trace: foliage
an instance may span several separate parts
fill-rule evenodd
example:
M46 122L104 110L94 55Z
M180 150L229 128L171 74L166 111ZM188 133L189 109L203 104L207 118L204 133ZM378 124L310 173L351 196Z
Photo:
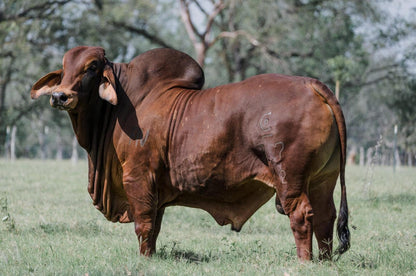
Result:
M48 161L17 161L13 164L0 160L0 195L2 207L5 206L3 198L7 198L7 211L2 210L14 219L14 229L10 229L10 221L0 221L0 275L50 274L101 275L258 275L353 275L412 275L416 272L415 257L416 236L414 230L416 226L416 214L413 207L416 203L416 169L401 169L394 174L391 168L378 167L368 168L349 166L346 174L350 212L350 226L352 237L352 248L336 262L320 262L316 260L306 264L299 264L288 218L276 212L273 199L258 211L244 226L240 233L232 232L228 226L221 227L206 213L200 210L182 207L170 207L166 210L157 246L157 255L149 259L139 256L138 244L132 224L110 223L93 207L87 191L87 164L83 161L73 167L69 161L56 162ZM338 186L334 195L338 203L340 191ZM372 182L371 187L366 186L366 182Z
M17 125L17 156L22 157L41 157L52 158L58 154L61 143L64 147L64 157L69 157L71 150L72 134L69 121L63 112L57 112L48 107L47 100L31 101L28 95L31 85L44 74L60 67L63 53L76 45L98 45L104 47L110 60L118 62L127 62L133 57L153 47L172 47L191 54L204 65L207 87L241 80L256 74L267 73L279 73L307 76L317 78L334 88L337 81L340 86L340 100L346 115L350 146L369 148L375 145L379 135L385 137L387 148L391 144L393 124L399 124L400 136L398 142L402 152L414 153L416 145L412 116L414 112L411 103L415 92L414 52L415 16L401 17L388 12L389 1L305 0L267 0L263 1L249 0L169 0L141 1L137 0L113 1L56 0L16 1L7 0L0 3L0 134L0 156L7 152L5 145L11 140L6 128ZM201 45L205 47L202 52L198 50Z
M416 78L409 79L411 80L404 79L402 83L397 85L393 87L392 93L394 96L386 98L386 102L389 107L395 112L397 120L397 124L400 126L402 143L406 149L411 149L416 151L416 129L414 123L416 120L416 99L415 95L416 87Z

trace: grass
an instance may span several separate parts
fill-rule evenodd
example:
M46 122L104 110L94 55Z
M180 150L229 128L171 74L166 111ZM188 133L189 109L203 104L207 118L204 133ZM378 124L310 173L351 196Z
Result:
M348 167L347 172L347 183L350 212L350 227L353 247L336 262L323 262L315 261L305 264L298 264L293 238L287 217L280 215L275 211L272 200L258 211L246 224L240 233L231 232L229 226L221 227L205 212L192 208L172 207L167 209L157 245L157 254L151 258L140 257L138 253L138 243L131 224L116 224L106 221L102 214L93 207L86 189L87 173L87 163L81 162L73 167L70 162L38 161L18 161L12 164L0 160L0 213L2 220L0 224L0 275L184 275L373 275L415 275L416 271L416 187L416 169L399 168L394 175L391 168L372 168ZM339 186L335 193L335 199L339 199Z

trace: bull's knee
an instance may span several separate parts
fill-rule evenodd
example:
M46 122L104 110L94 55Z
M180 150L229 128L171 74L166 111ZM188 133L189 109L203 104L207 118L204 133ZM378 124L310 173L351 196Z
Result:
M300 239L307 238L309 233L311 229L312 224L313 212L311 208L309 209L302 210L300 207L293 212L289 215L290 219L290 225L296 236L294 237Z

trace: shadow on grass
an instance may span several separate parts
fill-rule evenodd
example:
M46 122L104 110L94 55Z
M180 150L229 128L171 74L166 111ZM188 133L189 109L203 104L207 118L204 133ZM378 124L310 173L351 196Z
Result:
M378 263L378 262L372 259L371 256L365 256L361 254L356 254L350 261L353 266L360 269L368 269L373 270L377 268L379 264Z
M203 254L197 253L192 250L184 250L175 248L176 244L174 244L172 248L168 248L166 245L161 248L157 250L155 256L163 260L171 260L173 259L177 261L184 261L187 263L208 263L218 258L219 257L213 256L210 251L208 254Z

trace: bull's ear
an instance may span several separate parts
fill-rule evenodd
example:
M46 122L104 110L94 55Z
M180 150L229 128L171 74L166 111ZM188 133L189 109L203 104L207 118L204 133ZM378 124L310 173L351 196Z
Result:
M99 87L99 96L103 99L114 105L117 105L118 99L117 100L116 88L114 72L110 66L106 65L104 69L103 74L102 81Z
M61 80L61 76L63 71L61 68L60 70L54 71L49 73L40 79L33 85L30 94L31 92L31 97L32 99L36 99L40 96L44 95L48 95L52 93L56 87L60 84Z

